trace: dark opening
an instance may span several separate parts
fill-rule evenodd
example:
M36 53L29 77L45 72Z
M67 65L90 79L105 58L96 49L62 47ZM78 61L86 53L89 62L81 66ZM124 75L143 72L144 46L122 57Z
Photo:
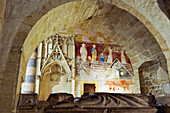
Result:
M95 93L95 84L84 84L84 93Z

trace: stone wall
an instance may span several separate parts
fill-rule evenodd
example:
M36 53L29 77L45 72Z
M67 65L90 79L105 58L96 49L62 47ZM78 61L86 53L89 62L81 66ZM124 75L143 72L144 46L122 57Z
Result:
M21 26L21 24L25 18L26 17L34 10L36 10L43 6L46 2L46 0L38 0L34 1L22 0L7 0L7 7L6 4L6 0L0 0L0 14L4 15L5 10L5 6L6 8L5 21L4 17L0 18L0 24L4 25L3 27L3 31L2 38L0 38L0 47L1 45L0 52L1 59L0 62L0 90L0 100L0 112L3 113L11 113L14 107L14 103L16 94L17 83L18 79L19 66L22 43L25 41L18 37L26 37L26 32L30 30L30 26L25 24ZM15 42L15 46L11 47L14 49L10 50L8 49L10 49L13 38L16 34L17 30L18 31L20 32L17 34L18 39L13 42ZM1 25L0 25L0 31L2 27ZM5 22L1 21L1 20L2 19ZM20 91L20 88L17 89ZM21 27L20 29L18 28Z
M150 93L156 96L156 97L165 96L164 85L169 82L168 78L168 74L166 74L164 69L163 68L162 66L161 68L161 63L160 63L156 61L148 61L150 62L146 62L140 66L139 71L140 81L141 93L146 94Z

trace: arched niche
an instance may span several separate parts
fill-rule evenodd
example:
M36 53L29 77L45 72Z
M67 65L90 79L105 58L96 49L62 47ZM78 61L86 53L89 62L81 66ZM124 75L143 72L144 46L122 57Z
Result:
M169 84L168 76L166 68L164 68L162 64L164 62L161 62L157 60L151 60L153 61L148 61L142 64L139 68L139 73L140 85L141 93L144 94L150 94L148 93L155 95L157 97L165 96L166 95L165 86L168 82Z
M46 100L49 96L50 94L55 93L61 93L59 92L67 93L71 93L70 88L71 87L69 83L69 75L68 71L65 70L67 70L63 64L63 63L59 61L55 61L51 63L46 66L43 71L40 79L39 92L39 100L42 101L46 101Z
M32 29L28 35L23 46L22 51L20 66L19 78L19 82L21 80L21 76L22 76L26 75L24 74L27 62L28 62L29 56L30 56L32 52L35 48L44 38L49 36L53 34L57 31L59 31L66 28L67 29L69 29L69 27L75 27L73 26L66 26L60 23L54 22L53 24L52 20L53 20L57 21L53 18L49 16L51 15L55 15L55 13L58 17L60 11L58 10L59 12L53 10L62 9L62 7L60 6L54 9L53 9L38 21ZM150 23L143 15L136 11L137 10L132 7L129 7L126 3L120 4L123 2L115 2L114 0L113 4L116 5L116 6L126 10L135 15L147 26L155 37L157 37L157 39L160 43L162 42L161 40L162 38L164 42L164 40L157 30ZM164 50L163 53L167 54L169 50L166 44L164 45L161 44L162 49ZM135 57L133 59L134 63L132 64L137 65L141 63L136 63L141 60ZM107 33L110 34L114 34L114 32L108 30ZM27 51L28 48L30 44L32 44L29 49L31 51ZM158 44L159 51L160 50L161 52L161 50ZM164 57L169 58L167 55ZM59 20L63 20L61 17ZM83 25L79 25L82 27L82 26L84 27ZM47 24L44 25L44 23L47 23ZM105 28L103 27L98 27L101 28ZM71 3L69 5L67 4L69 8L69 6ZM90 16L89 20L91 18ZM43 26L40 25L43 24ZM143 59L142 63L144 61ZM80 5L79 2L78 4ZM70 17L72 16L67 16ZM88 20L88 15L87 18ZM51 26L54 25L56 26ZM90 25L93 26L95 25ZM66 17L65 19L67 19ZM47 22L51 22L49 23ZM121 39L123 39L122 37ZM136 67L138 66L134 66ZM57 24L54 24L55 23ZM49 27L50 26L52 27ZM169 63L168 64L169 66Z

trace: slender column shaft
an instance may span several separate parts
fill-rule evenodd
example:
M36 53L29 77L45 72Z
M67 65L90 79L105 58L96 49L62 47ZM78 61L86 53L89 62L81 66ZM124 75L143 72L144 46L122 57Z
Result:
M41 70L40 72L41 67L41 63L42 53L42 43L40 43L39 47L38 45L37 53L37 57L36 70L36 79L35 83L36 81L35 86L36 84L35 89L35 93L37 93L38 95L39 91L39 78L41 75Z
M35 90L35 82L36 68L36 62L37 56L36 49L30 58L27 65L26 73L25 78L25 82L23 83L23 87L21 93L28 94L33 94Z

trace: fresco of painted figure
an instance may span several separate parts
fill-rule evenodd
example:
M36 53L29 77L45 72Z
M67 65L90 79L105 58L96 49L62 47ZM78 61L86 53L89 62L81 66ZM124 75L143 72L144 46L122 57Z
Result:
M87 57L87 51L85 47L85 44L83 42L81 49L80 47L81 58L83 62L85 62Z
M112 63L113 58L112 57L112 50L110 46L109 49L109 53L107 61L107 63Z
M95 49L96 47L96 45L93 45L93 48L91 49L92 57L91 62L96 62L97 54L97 50Z

